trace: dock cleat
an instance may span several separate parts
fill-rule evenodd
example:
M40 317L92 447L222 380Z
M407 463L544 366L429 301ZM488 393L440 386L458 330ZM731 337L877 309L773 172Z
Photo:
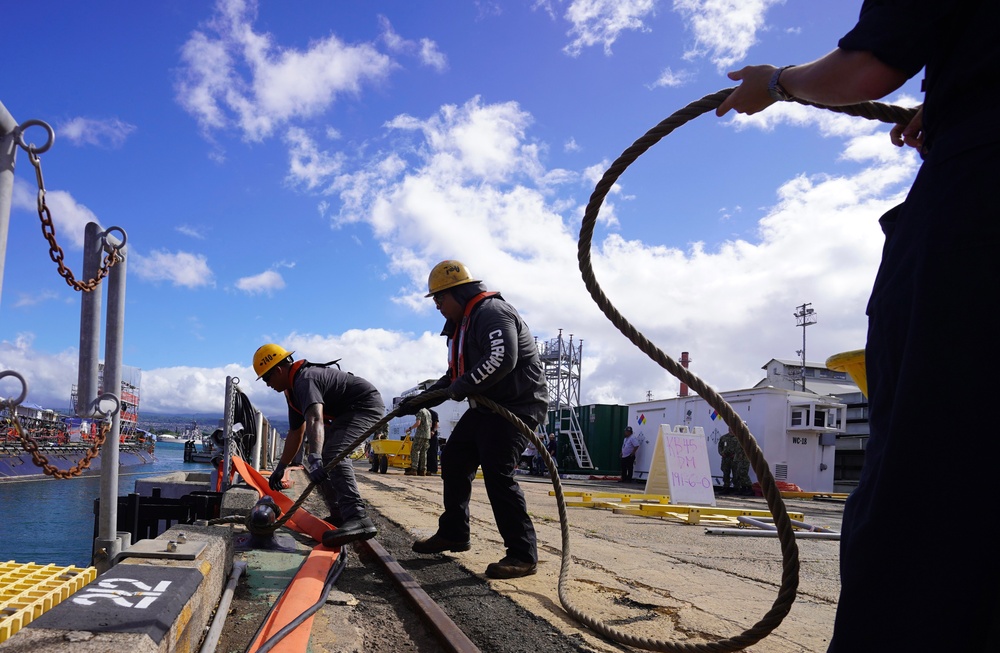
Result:
M377 529L371 519L368 516L347 521L339 528L326 531L321 538L324 545L330 548L335 548L354 541L365 540L373 538L377 533Z

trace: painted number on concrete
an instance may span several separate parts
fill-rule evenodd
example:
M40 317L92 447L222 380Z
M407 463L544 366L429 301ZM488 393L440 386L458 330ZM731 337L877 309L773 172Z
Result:
M138 580L126 578L108 578L97 581L72 597L73 602L82 605L89 606L108 599L120 607L139 609L146 609L160 597L167 589L171 585L171 581L162 581L152 586Z

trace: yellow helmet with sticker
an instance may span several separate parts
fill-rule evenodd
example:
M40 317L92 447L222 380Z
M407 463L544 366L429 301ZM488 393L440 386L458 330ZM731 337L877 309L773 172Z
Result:
M428 282L428 293L424 297L430 297L439 292L453 288L457 286L469 283L480 283L479 279L474 279L464 264L456 260L445 260L434 266L429 275Z

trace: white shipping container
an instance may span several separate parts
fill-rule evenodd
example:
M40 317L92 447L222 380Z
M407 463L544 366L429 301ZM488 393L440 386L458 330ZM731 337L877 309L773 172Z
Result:
M792 483L809 492L833 492L834 470L834 446L837 433L843 433L846 406L833 398L806 392L766 387L719 393L747 425L756 440L776 480ZM705 433L713 478L716 485L721 485L721 459L717 448L718 442L728 429L721 416L700 396L691 396L629 404L629 422L642 441L635 463L635 477L642 480L648 477L659 425L701 427ZM751 466L750 474L752 483L758 481Z

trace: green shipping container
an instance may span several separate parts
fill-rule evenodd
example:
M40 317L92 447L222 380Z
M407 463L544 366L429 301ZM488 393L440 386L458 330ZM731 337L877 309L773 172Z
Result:
M561 473L585 473L599 475L615 475L620 473L620 456L624 430L627 425L629 407L620 405L587 405L578 407L576 414L594 469L581 469L577 463L567 436L561 435L558 442L557 461ZM554 411L549 411L547 429L551 433L556 430L556 415Z

